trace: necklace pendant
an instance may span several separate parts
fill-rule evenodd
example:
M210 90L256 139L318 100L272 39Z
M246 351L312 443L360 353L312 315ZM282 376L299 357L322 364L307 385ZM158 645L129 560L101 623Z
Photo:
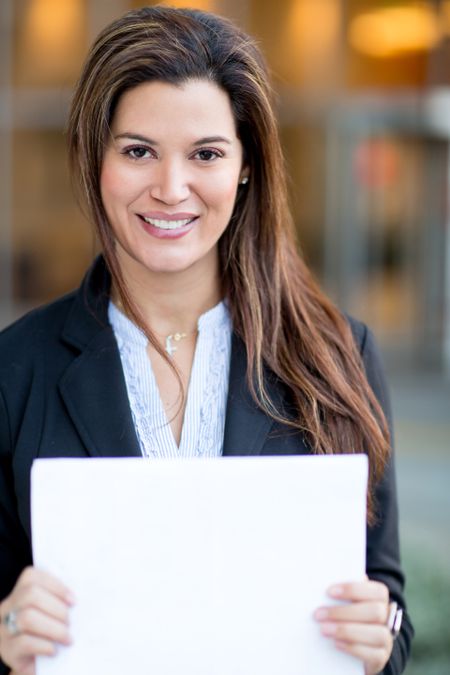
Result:
M187 333L182 333L176 332L175 334L171 334L166 337L165 342L165 348L167 353L172 357L175 352L177 351L177 347L171 341L179 342L183 338L187 337Z
M165 347L166 351L171 358L176 351L177 351L177 347L176 346L172 344L172 339L175 337L172 335L168 335L166 338L165 343Z

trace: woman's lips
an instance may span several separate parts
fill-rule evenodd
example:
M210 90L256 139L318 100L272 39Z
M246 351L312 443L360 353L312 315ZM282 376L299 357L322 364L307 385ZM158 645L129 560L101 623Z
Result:
M144 229L153 236L163 239L170 239L179 238L187 234L192 228L198 216L186 213L179 213L170 215L158 212L153 212L150 214L137 214L141 221Z

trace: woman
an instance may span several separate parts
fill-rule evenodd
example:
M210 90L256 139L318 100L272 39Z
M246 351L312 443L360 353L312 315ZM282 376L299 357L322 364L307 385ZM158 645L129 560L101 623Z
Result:
M363 660L366 675L403 672L413 631L406 614L395 643L401 617L403 578L399 563L394 469L389 453L388 403L377 353L366 327L341 315L319 290L297 252L287 205L283 163L265 65L255 44L228 21L203 12L156 7L131 12L105 29L92 48L73 99L68 135L73 174L97 231L103 252L88 273L79 291L28 315L0 336L0 440L1 474L0 538L1 598L0 656L14 673L33 674L36 654L53 654L58 643L69 644L68 612L73 599L63 583L31 567L29 508L29 472L34 457L143 455L150 457L242 454L367 453L371 464L368 506L367 579L330 589L330 595L347 603L317 609L318 629L340 649Z

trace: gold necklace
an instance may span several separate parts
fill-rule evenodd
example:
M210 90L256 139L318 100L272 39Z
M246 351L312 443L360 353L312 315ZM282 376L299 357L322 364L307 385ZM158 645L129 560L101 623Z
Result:
M173 356L178 349L177 345L173 344L173 342L178 343L183 339L189 336L195 335L197 333L197 329L191 333L181 332L177 331L168 335L162 335L155 332L157 331L152 331L157 337L163 339L165 342L165 350L170 357L173 358ZM127 314L120 298L116 298L114 302L120 311L127 317Z

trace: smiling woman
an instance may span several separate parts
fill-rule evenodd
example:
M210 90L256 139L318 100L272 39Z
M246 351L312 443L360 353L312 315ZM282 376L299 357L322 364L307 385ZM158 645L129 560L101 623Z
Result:
M212 14L160 6L130 12L106 28L92 46L75 92L68 128L69 150L73 175L103 249L77 291L28 315L0 335L0 655L15 674L34 675L36 656L55 654L57 644L70 644L68 617L73 595L63 582L32 567L29 475L36 457L142 456L147 458L306 454L367 453L370 462L366 576L324 590L333 600L315 612L316 628L334 647L364 662L365 675L399 675L405 667L413 631L406 612L399 555L395 478L390 442L390 410L380 362L371 334L363 324L342 314L319 289L297 250L286 195L286 182L271 89L264 60L252 39L226 20Z

